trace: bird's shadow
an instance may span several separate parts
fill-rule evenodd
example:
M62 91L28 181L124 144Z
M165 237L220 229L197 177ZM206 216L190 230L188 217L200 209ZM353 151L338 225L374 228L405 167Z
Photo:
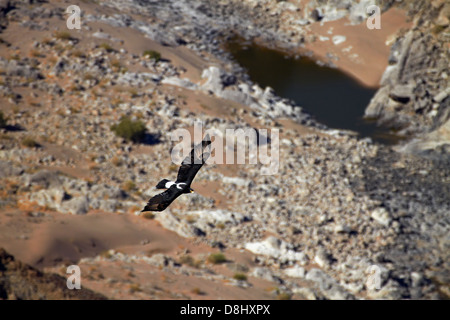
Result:
M7 131L10 132L25 131L25 130L22 126L18 125L7 125L3 128Z
M161 143L160 137L162 136L159 134L145 133L140 141L142 144L149 145L155 145Z

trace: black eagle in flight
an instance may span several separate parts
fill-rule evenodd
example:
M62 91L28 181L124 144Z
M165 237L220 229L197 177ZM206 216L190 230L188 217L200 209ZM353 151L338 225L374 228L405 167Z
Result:
M209 157L210 155L210 147L211 141L209 135L207 135L202 142L194 146L190 153L183 161L179 169L176 181L174 182L167 179L161 180L156 186L157 189L168 189L165 191L156 195L150 199L145 207L141 212L148 211L163 211L179 196L184 193L192 193L195 191L190 188L192 182L195 176L200 169Z

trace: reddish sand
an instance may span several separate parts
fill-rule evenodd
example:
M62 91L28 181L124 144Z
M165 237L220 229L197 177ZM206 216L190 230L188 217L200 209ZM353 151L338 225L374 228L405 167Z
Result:
M37 267L59 272L58 265L74 263L85 257L93 257L111 249L133 254L150 256L155 253L164 253L178 260L186 250L194 257L218 251L196 239L185 239L165 229L156 220L149 220L129 214L125 215L97 212L91 212L83 216L66 215L30 206L30 208L3 208L0 217L0 247L3 247L18 259ZM101 261L97 265L81 264L86 277L83 284L112 298L142 298L157 297L163 299L185 298L208 299L270 299L274 297L270 290L276 284L249 276L250 288L245 289L231 285L226 281L173 274L147 264L137 263L132 266L118 262ZM339 57L336 65L369 86L376 86L387 64L389 48L385 43L388 37L403 27L408 27L404 13L393 8L382 15L382 30L368 30L364 24L349 27L344 20L309 26L311 32L330 37L329 41L317 41L306 46L318 57L326 60L326 53L331 52ZM145 50L158 50L175 65L184 67L187 72L181 76L196 82L200 80L201 70L210 64L183 47L173 48L164 47L129 28L114 28L105 24L93 23L89 25L94 30L101 29L115 38L124 39L121 45L114 43L115 47L123 46L127 51L140 55ZM171 86L162 86L161 90L173 91L185 103L185 107L195 112L209 114L220 118L229 117L230 109L249 109L243 106L208 95ZM87 158L78 152L54 144L42 142L43 147L56 158L64 156L74 159L74 168L54 168L79 178L87 178L91 174ZM17 24L12 24L1 36L6 40L12 42L23 52L27 51L34 40L43 41L49 34L26 30ZM215 200L216 208L227 208L231 200L218 193L219 183L196 181L192 187L199 193ZM230 261L243 264L250 268L254 267L254 255L234 249L228 249L224 252ZM294 123L290 120L279 120L284 128L304 133L313 130ZM232 277L233 273L226 265L208 266L215 273ZM237 166L220 166L215 169L227 176L237 176ZM89 48L90 42L103 43L101 39L85 38L79 33L79 48ZM333 35L345 35L347 39L344 43L334 46L331 41ZM156 292L148 295L129 286L139 283L148 292ZM87 11L96 7L94 3L84 3L83 8ZM45 212L44 217L33 217L28 212ZM143 147L135 152L149 152L151 147ZM64 26L62 21L54 19L55 25ZM353 46L347 53L341 50ZM326 33L333 26L333 34ZM103 8L108 14L114 11ZM249 122L256 127L262 125ZM42 4L48 7L55 4ZM106 280L113 279L115 283Z
M8 252L12 252L18 260L39 268L66 276L66 265L78 264L82 272L82 285L104 294L113 299L147 299L151 298L168 299L273 299L274 283L249 276L247 282L250 286L244 289L229 282L235 272L227 266L231 263L243 265L249 268L255 267L254 256L250 252L233 249L226 250L225 255L229 263L220 265L207 264L208 272L192 267L195 277L176 273L176 267L172 272L149 264L139 259L133 262L113 261L79 262L83 257L107 256L107 250L114 248L117 252L144 257L150 257L155 254L162 253L178 261L182 255L188 254L197 260L205 258L218 250L200 242L196 239L186 239L162 227L159 222L132 215L122 215L111 213L92 212L84 216L65 215L50 211L42 210L46 216L33 217L17 209L10 209L2 212L0 216L0 243Z
M312 51L316 57L325 61L329 61L325 54L330 53L338 57L339 61L332 61L338 68L354 77L366 86L373 87L377 87L384 71L387 66L391 43L389 43L395 34L403 28L409 28L412 23L407 21L405 12L395 8L392 8L381 15L381 29L368 29L365 22L358 25L351 25L347 19L342 19L335 21L320 23L314 23L308 27L313 34L317 35L317 41L306 44L306 49ZM332 37L338 35L345 35L346 41L337 45L333 45ZM320 41L318 36L329 37L328 41ZM331 30L331 35L327 32Z

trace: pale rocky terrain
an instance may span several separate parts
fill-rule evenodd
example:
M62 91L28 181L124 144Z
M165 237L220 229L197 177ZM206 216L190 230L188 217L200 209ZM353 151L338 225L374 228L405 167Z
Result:
M0 134L0 245L17 259L45 272L66 276L66 266L76 264L82 268L82 298L101 297L116 299L438 299L450 297L449 258L450 168L448 154L449 95L448 90L448 6L444 1L416 2L421 10L391 1L382 2L386 28L370 40L382 49L372 53L364 37L365 4L372 1L341 1L339 5L323 1L207 1L15 1L0 1L0 107L7 121ZM295 54L305 54L318 58L319 63L341 68L368 86L381 86L365 113L394 125L411 124L402 134L415 138L395 147L376 144L351 132L325 127L299 107L250 81L245 72L223 48L234 34ZM204 165L192 185L196 193L178 198L166 211L152 215L139 213L149 198L157 192L154 187L161 178L175 178L178 167L170 162L171 132L180 127L191 130L196 121L223 134L227 128L276 128L280 130L279 173L261 176L261 165ZM134 144L116 136L111 128L123 115L144 122L147 132L143 140ZM0 268L0 298L21 298L9 273ZM67 30L65 8L74 3L82 8L82 29ZM373 264L380 268L381 289L371 289L366 283ZM62 295L47 295L50 290L33 284L41 298L77 298L62 288ZM159 61L142 55L146 49L162 53ZM225 262L215 263L209 257L220 252L225 256ZM332 25L334 30L328 41L318 40ZM59 276L54 286L64 285ZM13 259L4 251L5 262ZM382 63L369 65L371 58Z

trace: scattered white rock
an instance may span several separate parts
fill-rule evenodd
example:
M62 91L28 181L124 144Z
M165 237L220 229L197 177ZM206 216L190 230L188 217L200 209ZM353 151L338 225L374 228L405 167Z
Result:
M86 214L89 210L89 201L87 197L85 196L78 196L80 197L75 197L69 200L62 203L59 209L60 212L65 213L69 213L73 214L78 215Z
M274 282L281 283L281 282L280 278L279 278L273 274L273 272L268 268L259 267L255 268L251 274L252 276L256 277L270 281Z
M283 272L288 276L296 278L304 278L306 273L304 268L299 266L295 266L284 270Z
M449 87L436 94L433 98L434 101L439 103L448 97L449 94L450 96L450 87Z
M336 35L332 37L332 41L334 45L338 45L346 41L346 36L338 35Z
M331 257L329 253L323 248L319 248L316 253L314 260L320 267L326 267L330 265L331 263Z
M337 233L350 233L352 231L350 227L344 224L337 224L334 228L334 232Z
M222 182L230 184L234 184L237 186L246 186L248 185L250 181L249 180L237 177L230 177L224 176L222 180Z
M290 261L294 262L298 262L299 264L304 265L308 262L307 256L302 252L297 252L289 248L289 246L286 242L274 237L270 237L265 240L260 242L246 243L244 248L256 254L260 254L266 256L272 257L278 259L280 262L285 263Z
M386 209L382 208L378 208L373 211L372 212L371 217L376 221L382 225L387 226L389 226L391 219L389 214Z
M167 77L163 79L162 79L161 83L166 84L172 85L185 88L192 90L196 90L198 88L197 84L196 84L192 82L188 79L186 78L182 79L177 77Z
M316 268L312 268L306 275L305 279L315 282L325 296L329 299L334 300L338 300L351 299L354 297L343 288L330 276L321 270Z
M294 293L304 297L305 298L309 300L317 300L318 298L314 290L304 287L306 288L294 288L293 291Z

